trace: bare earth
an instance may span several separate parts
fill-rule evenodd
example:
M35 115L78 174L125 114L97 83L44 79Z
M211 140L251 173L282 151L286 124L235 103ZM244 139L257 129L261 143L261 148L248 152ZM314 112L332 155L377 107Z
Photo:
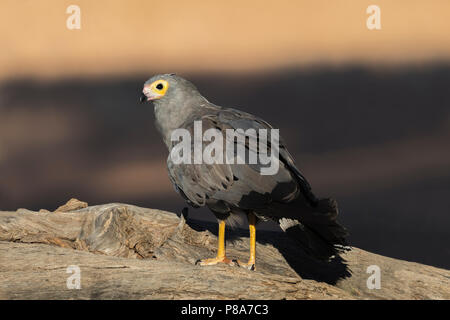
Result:
M447 270L381 256L356 248L327 264L309 259L283 233L264 231L257 232L257 271L251 271L241 268L221 265L205 267L195 266L195 260L214 256L216 243L215 225L200 223L173 213L123 204L110 204L87 207L87 203L72 200L54 212L43 210L37 212L21 209L14 212L0 212L0 299L7 299L450 299L450 272ZM228 232L227 254L231 258L247 259L248 239L244 231L232 230ZM367 289L367 278L371 275L365 272L370 265L378 265L381 271L381 289ZM81 273L81 289L68 289L66 283L71 274L66 271L71 265L79 266Z

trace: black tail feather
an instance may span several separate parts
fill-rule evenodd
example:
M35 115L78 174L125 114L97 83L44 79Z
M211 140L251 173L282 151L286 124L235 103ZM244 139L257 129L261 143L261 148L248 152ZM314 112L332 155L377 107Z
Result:
M333 199L321 199L315 208L310 212L301 214L300 219L283 218L279 220L281 228L292 238L299 242L307 253L316 258L323 260L327 260L341 252L349 249L347 245L346 238L348 234L347 230L336 221L338 211L337 202Z

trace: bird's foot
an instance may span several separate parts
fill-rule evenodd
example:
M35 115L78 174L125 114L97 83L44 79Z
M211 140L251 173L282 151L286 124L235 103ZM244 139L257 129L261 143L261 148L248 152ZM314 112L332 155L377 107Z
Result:
M255 263L255 261L251 261L250 259L247 263L244 263L239 260L233 260L237 265L237 266L245 268L249 270L254 271L256 270Z
M229 259L225 257L215 257L217 258L213 258L197 260L195 264L197 265L204 266L215 265L221 263L228 264L226 265L234 266L236 265L234 261Z

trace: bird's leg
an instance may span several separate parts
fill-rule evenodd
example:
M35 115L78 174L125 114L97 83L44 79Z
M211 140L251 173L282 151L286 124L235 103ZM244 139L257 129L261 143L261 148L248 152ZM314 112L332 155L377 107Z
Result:
M226 257L225 248L225 220L220 220L219 225L218 243L218 247L217 256L214 258L198 260L196 263L202 266L210 265L214 265L220 263L224 263L230 265L235 265L234 262Z
M253 213L248 214L249 229L250 237L250 255L249 259L247 263L243 263L238 260L237 259L237 264L242 267L244 267L250 270L255 270L256 250L256 230L255 226L256 222L256 217Z

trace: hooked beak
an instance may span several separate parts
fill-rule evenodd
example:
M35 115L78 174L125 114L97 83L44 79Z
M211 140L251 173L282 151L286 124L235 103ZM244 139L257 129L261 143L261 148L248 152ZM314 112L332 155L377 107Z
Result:
M147 96L143 93L141 93L140 100L139 98L140 103L144 103L148 100Z

